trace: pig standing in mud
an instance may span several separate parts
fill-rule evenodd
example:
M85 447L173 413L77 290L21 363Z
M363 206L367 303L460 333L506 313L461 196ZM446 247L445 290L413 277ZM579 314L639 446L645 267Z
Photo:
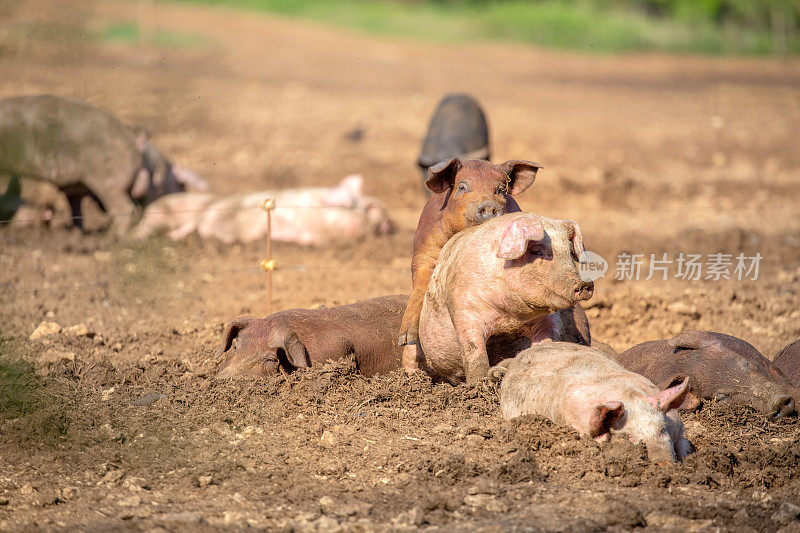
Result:
M112 215L112 229L119 234L126 233L133 220L136 202L147 203L163 195L184 190L187 185L198 189L208 188L205 182L191 172L172 165L144 135L136 132L110 113L79 101L48 95L5 98L0 101L0 174L43 180L52 183L67 196L75 225L82 227L81 200L86 195L97 201L102 209Z
M485 116L478 102L470 95L454 93L446 95L440 102L430 121L418 160L418 165L422 173L423 184L427 179L427 172L430 167L446 159L457 158L462 160L477 159L489 160L490 156L488 128ZM430 189L425 188L429 195Z
M412 275L412 293L404 316L399 344L415 344L418 339L419 317L428 283L442 248L453 235L467 228L475 226L507 212L519 212L520 208L512 196L523 192L532 184L541 165L529 161L513 160L497 165L481 160L462 161L454 158L439 163L429 169L429 176L426 186L435 193L428 201L422 210L413 242L411 271Z
M265 377L277 374L281 369L287 372L341 359L351 354L355 356L359 371L366 376L387 373L400 367L402 349L395 342L407 296L396 295L377 298L349 305L316 309L296 309L279 312L262 319L239 317L227 324L223 334L223 344L217 355L226 357L217 374L217 378L250 377Z
M800 338L785 347L775 356L773 362L778 368L789 380L795 387L800 387ZM796 402L800 402L800 398L795 397Z
M267 191L221 197L210 194L188 193L168 195L151 204L145 211L141 221L132 234L137 238L145 238L158 231L166 231L169 238L179 240L196 231L202 239L214 238L226 244L251 242L265 237L267 232L267 217L260 207L264 200L273 198L276 206L271 215L271 232L273 240L308 245L326 245L359 239L369 234L389 234L395 229L383 205L376 199L362 195L363 178L359 175L352 175L343 179L338 186L327 188L304 188Z
M680 408L684 410L696 410L704 400L728 401L753 407L772 419L785 416L795 411L795 401L800 401L800 391L794 387L773 362L769 361L751 344L732 336L716 332L687 330L668 340L649 341L632 347L618 356L618 361L628 370L641 374L663 388L687 378L690 390Z
M471 384L484 378L491 364L498 363L497 357L510 357L516 353L498 353L490 338L505 339L506 346L513 346L515 337L528 345L545 340L558 339L560 324L556 310L569 308L593 295L593 283L581 280L577 267L578 257L583 251L582 235L575 221L550 219L533 214L520 212L507 214L461 232L451 238L443 248L425 295L420 322L420 342L414 355L404 355L404 367L408 358L415 357L418 365L436 377L454 383L466 381Z
M682 403L688 389L686 381L662 390L644 377L626 370L607 355L595 348L560 342L546 342L532 347L492 368L489 375L492 380L502 380L500 388L500 404L503 417L508 419L527 414L539 415L601 441L607 441L616 433L626 433L633 442L644 442L651 462L680 461L694 450L685 436L683 424L675 408Z

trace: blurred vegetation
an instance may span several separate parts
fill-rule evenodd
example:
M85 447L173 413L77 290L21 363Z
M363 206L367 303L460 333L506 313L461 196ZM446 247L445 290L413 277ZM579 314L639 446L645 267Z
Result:
M375 32L448 41L482 40L503 40L523 42L552 47L590 49L606 52L634 50L651 50L685 52L786 55L800 53L800 0L427 0L183 0L261 10L291 16L310 18Z
M158 46L169 47L191 47L207 44L208 39L200 35L178 33L170 31L160 30L154 32L150 35L143 35L136 24L125 22L116 22L109 25L93 37L106 41L131 42L140 42L145 41Z

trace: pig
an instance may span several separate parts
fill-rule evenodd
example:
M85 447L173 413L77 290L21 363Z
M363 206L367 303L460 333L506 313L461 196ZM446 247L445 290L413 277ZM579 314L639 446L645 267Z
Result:
M533 184L541 164L520 160L509 160L497 166L481 159L463 162L456 157L431 166L426 184L435 194L428 201L422 210L413 241L411 270L412 276L412 291L404 317L399 343L403 345L416 343L418 339L420 312L428 283L442 248L453 235L469 227L473 227L507 212L519 212L520 208L512 196L521 193Z
M478 102L471 95L454 93L445 96L438 105L430 121L427 133L422 145L418 161L418 165L422 173L422 183L426 182L428 168L443 160L457 158L464 160L473 159L490 160L489 136L486 118ZM429 196L432 190L425 188Z
M489 376L493 381L501 381L499 391L501 413L504 418L509 419L528 414L543 416L557 424L570 427L601 442L610 440L614 434L623 433L635 443L644 442L651 462L668 462L683 459L695 450L684 434L684 427L676 407L681 404L688 390L688 383L684 381L662 390L645 377L625 369L606 354L594 348L565 342L548 342L538 344L490 369Z
M275 199L275 207L271 215L271 231L273 240L311 246L321 246L356 240L371 234L380 235L394 232L394 226L385 208L377 199L362 195L363 178L359 175L352 175L343 179L339 185L329 188L305 188L265 191L221 197L202 193L183 193L166 195L146 208L141 221L133 231L134 238L143 239L158 231L166 230L168 238L179 240L196 231L202 239L214 238L226 244L250 242L267 237L267 214L259 207L268 198Z
M6 190L0 197L0 225L9 222L21 206L23 202L21 198L21 187L19 181L15 176L7 184Z
M773 362L778 368L789 380L795 387L800 387L800 338L785 347L774 357ZM800 400L795 396L796 402Z
M513 356L515 351L537 342L559 338L561 326L556 310L567 309L592 296L594 282L581 280L577 267L578 256L583 253L582 235L576 222L568 220L555 220L529 213L506 214L456 234L444 246L425 295L420 320L420 340L414 353L411 346L404 353L404 368L410 361L437 378L456 384L464 381L473 384L483 379L491 364L497 364L497 358ZM500 350L491 337L502 340Z
M134 220L135 202L146 204L165 194L184 190L188 186L200 189L207 188L207 184L195 174L172 164L148 139L146 134L133 129L108 112L80 101L49 95L34 95L0 99L0 174L47 181L59 188L68 197L74 225L82 228L81 199L86 196L93 198L111 217L111 229L119 235L126 234Z
M264 377L278 374L282 370L286 372L341 359L350 354L354 354L359 371L366 376L386 373L400 368L402 348L395 344L403 311L408 298L405 294L376 298L348 305L315 309L294 309L275 313L263 319L239 317L227 324L223 334L223 342L217 357L226 356L217 373L217 378L233 378Z
M690 390L680 408L684 410L697 410L704 400L714 399L752 407L770 418L782 417L795 412L795 402L800 400L800 393L781 372L775 364L767 359L753 346L741 339L717 332L686 330L671 339L645 342L631 348L619 355L617 360L628 370L639 373L663 388L688 377Z

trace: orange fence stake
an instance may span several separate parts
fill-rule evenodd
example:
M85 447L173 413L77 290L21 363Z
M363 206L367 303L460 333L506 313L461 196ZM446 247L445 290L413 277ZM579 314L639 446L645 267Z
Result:
M267 214L267 258L260 263L260 267L267 273L267 315L271 314L272 288L272 272L276 267L276 261L271 258L271 213L275 206L275 200L272 198L268 198L263 201L260 206Z

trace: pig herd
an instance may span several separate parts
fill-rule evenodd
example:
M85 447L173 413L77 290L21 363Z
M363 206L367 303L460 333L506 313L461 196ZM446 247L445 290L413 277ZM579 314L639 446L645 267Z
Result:
M266 376L352 355L363 374L373 375L401 368L408 372L425 372L437 381L472 384L485 380L499 382L500 410L506 419L530 413L542 416L603 442L618 433L635 442L644 442L651 461L680 461L695 449L685 436L679 411L698 409L704 400L729 401L753 407L774 418L793 414L800 392L776 365L743 340L716 332L685 331L673 339L647 342L618 355L606 344L592 342L588 321L579 302L591 298L594 284L581 278L577 267L584 251L582 233L576 221L552 219L521 211L512 197L533 184L539 164L515 159L498 165L486 161L451 158L432 166L426 183L433 193L421 214L413 244L411 297L389 296L340 307L278 312L262 320L240 317L226 325L218 377ZM780 353L797 374L797 341Z
M742 339L715 332L685 331L674 338L641 343L620 354L591 338L589 324L580 302L592 298L594 282L582 279L578 267L584 252L582 231L575 221L553 219L522 211L514 198L533 185L541 165L527 160L489 163L488 127L480 105L468 95L450 95L443 99L432 119L418 160L430 196L420 216L412 247L410 296L396 294L340 307L281 311L265 318L239 317L225 325L218 378L260 378L354 355L359 371L368 376L399 370L428 373L434 381L472 385L487 380L498 384L501 416L539 415L603 442L618 435L645 444L651 461L680 461L694 449L685 436L679 412L698 409L704 401L727 401L752 407L773 418L794 414L800 395L800 341L790 344L771 361ZM265 235L264 216L256 209L266 197L279 197L272 228L274 238L310 245L393 231L385 208L378 200L362 195L362 177L348 176L336 187L274 191L219 197L205 191L207 185L197 175L168 161L146 137L106 112L76 101L50 95L0 99L0 173L13 176L0 207L15 206L16 178L34 178L50 182L67 196L74 222L81 225L81 199L87 195L112 214L112 230L142 239L160 230L175 240L193 233L227 243L252 241ZM131 231L135 203L148 204L138 225Z

